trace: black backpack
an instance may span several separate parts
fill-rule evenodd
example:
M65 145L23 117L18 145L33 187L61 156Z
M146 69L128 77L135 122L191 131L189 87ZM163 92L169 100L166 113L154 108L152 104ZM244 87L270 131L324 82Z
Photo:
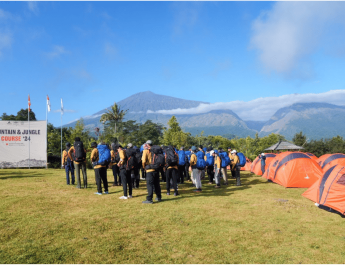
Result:
M83 142L79 141L75 141L77 142L74 142L74 161L79 162L84 162L86 158L86 154L84 149Z
M155 170L159 169L159 168L164 166L165 162L165 158L164 157L162 148L158 146L152 146L150 150L152 157L152 159L151 164L146 166L145 169L155 169Z
M135 156L137 160L138 166L138 168L140 168L142 163L142 154L138 148L136 151L136 152Z
M132 170L137 168L138 166L138 164L136 156L136 150L133 149L133 148L129 148L126 150L127 162L126 170Z
M165 151L165 157L166 163L168 167L172 166L176 166L178 163L178 156L174 149L170 146L168 146Z

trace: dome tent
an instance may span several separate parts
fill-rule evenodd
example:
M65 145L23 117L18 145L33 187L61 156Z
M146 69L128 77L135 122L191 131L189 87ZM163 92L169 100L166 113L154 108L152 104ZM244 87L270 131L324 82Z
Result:
M338 153L328 156L322 163L321 161L321 165L320 165L323 170L323 172L325 172L330 168L337 164L342 163L343 164L345 160L345 154Z
M319 204L319 205L329 207L339 212L344 215L345 211L345 165L335 165L327 170L320 179L313 184L309 189L301 195L305 197Z
M285 187L290 187L309 188L313 184L321 177L323 173L321 168L314 159L312 159L307 155L303 153L299 152L285 152L280 154L270 163L269 167L265 173L263 177Z

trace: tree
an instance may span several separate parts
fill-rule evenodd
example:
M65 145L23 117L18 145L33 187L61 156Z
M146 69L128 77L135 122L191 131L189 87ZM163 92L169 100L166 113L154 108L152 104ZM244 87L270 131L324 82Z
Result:
M296 133L293 138L292 140L294 144L298 146L302 146L306 143L307 137L304 135L303 134L302 130L300 133Z
M19 111L18 111L16 116L14 115L8 115L5 113L4 112L2 116L0 116L1 120L12 120L23 121L27 121L28 119L28 109L26 108L27 109L22 109ZM30 117L30 121L36 121L35 113L34 113L31 108L29 116Z
M117 123L122 121L124 117L128 110L121 110L120 106L116 104L116 101L112 107L111 105L111 109L107 109L107 112L102 115L100 119L100 123L101 121L104 125L108 121L111 125L114 124L114 134L116 137L117 131Z

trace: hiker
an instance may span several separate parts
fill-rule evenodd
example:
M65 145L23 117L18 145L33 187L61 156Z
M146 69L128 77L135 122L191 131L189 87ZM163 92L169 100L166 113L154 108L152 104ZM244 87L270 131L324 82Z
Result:
M74 161L74 167L76 171L77 184L77 188L81 190L81 187L80 170L82 170L83 178L84 189L88 188L87 187L87 183L86 162L86 151L84 148L83 143L80 139L80 137L75 137L75 141L73 146L69 149L68 154L69 158Z
M64 168L65 168L67 185L70 185L70 181L69 172L71 172L71 182L73 186L75 184L74 167L72 160L69 158L68 153L68 152L71 147L71 145L68 141L66 144L66 148L63 152L62 159L62 164Z
M144 167L141 167L141 178L145 180L146 178L146 172ZM142 157L144 152L146 149L147 151L147 144L145 143L141 146L140 150L141 154Z
M132 198L132 184L131 180L130 171L128 172L126 168L127 166L127 159L126 154L122 146L120 144L118 147L117 160L119 160L118 164L119 168L121 181L123 189L124 195L119 198L121 199L125 199ZM127 184L128 186L128 194L127 191ZM130 194L129 195L129 196L126 195Z
M126 153L127 160L126 169L129 175L130 175L131 183L133 188L136 188L136 180L139 179L140 179L138 167L137 156L136 152L137 153L136 149L134 149L132 143L128 143Z
M186 156L183 145L178 152L178 169L179 183L183 184L184 182L185 176L187 180L186 170L185 172Z
M178 196L179 195L177 189L178 171L178 167L179 157L176 153L173 147L171 145L166 148L165 152L166 174L166 181L167 195L170 195L170 190L171 182L170 182L172 179L172 184L174 191L174 196Z
M157 196L155 200L160 202L162 200L161 193L161 187L160 189L158 170L160 166L164 165L164 161L163 150L159 146L155 146L152 149L152 143L150 140L145 143L146 150L144 150L142 158L142 165L146 172L146 179L148 194L145 201L141 203L148 204L153 204L153 192L154 190Z
M228 147L228 154L231 161L235 160L234 159L234 156L232 152L232 148L230 147ZM236 178L235 173L235 171L231 170L231 165L230 167L231 177L235 179Z
M190 164L189 162L190 158L190 157L191 156L186 154L185 159L185 173L186 181L190 180L189 172L189 168Z
M188 158L189 158L190 169L191 173L190 177L190 181L192 181L193 185L191 186L195 186L194 181L193 175L193 171L192 166L190 161L191 159L191 157L193 153L192 148L193 146L189 149L190 153L190 154Z
M211 152L210 150L210 155L214 157L214 176L216 185L215 188L220 188L220 182L221 176L220 172L221 168L221 160L217 153L216 152L212 150Z
M201 179L202 167L199 167L198 169L198 165L203 163L203 161L205 166L206 164L206 163L204 159L204 154L202 151L198 151L197 153L197 148L194 146L192 146L191 151L192 149L192 153L190 163L191 166L193 171L193 178L196 188L195 192L201 192L202 190Z
M202 145L199 145L199 153L201 151L203 154L203 159L205 155L205 153L204 149ZM200 179L204 179L205 177L205 169L203 169L202 171L201 169L201 174Z
M90 159L94 169L95 175L95 179L97 187L97 192L94 194L101 195L102 195L102 183L103 181L104 193L104 194L108 194L108 190L107 171L107 164L100 164L98 163L100 159L100 155L99 151L97 147L97 143L92 141L91 146L93 149L90 156ZM106 149L110 154L110 151L103 141L99 146L104 150Z
M207 172L209 179L209 184L213 184L214 174L214 157L215 156L211 155L211 151L215 152L212 149L212 147L208 147L205 155L205 159L207 167Z
M259 158L261 161L261 166L262 176L265 172L265 163L266 157L264 153L260 153L262 154L259 154Z
M137 167L134 173L135 177L135 180L133 184L132 184L134 188L138 189L139 188L140 178L140 171L142 167L142 155L139 148L136 148L134 147L136 151L135 155L136 157ZM132 181L133 183L133 180Z
M230 163L231 160L230 159L226 151L225 153L224 150L221 148L219 148L219 152L218 156L220 157L221 161L221 166L220 173L223 178L223 185L228 185L228 178L227 171L227 167Z
M236 150L232 150L231 153L233 157L233 160L232 160L230 165L231 169L234 173L232 174L235 176L236 180L236 186L241 186L240 174L239 157L237 156L237 152Z
M161 174L161 176L162 182L166 182L166 178L164 169L164 165L162 166L160 166L158 170L158 175ZM166 149L164 147L164 145L161 145L162 150ZM164 154L164 151L163 152Z
M112 170L114 178L114 181L113 186L120 186L121 184L121 179L119 173L119 168L117 164L119 161L116 160L117 154L118 150L117 152L118 146L114 143L112 143L111 146L111 162L110 166Z

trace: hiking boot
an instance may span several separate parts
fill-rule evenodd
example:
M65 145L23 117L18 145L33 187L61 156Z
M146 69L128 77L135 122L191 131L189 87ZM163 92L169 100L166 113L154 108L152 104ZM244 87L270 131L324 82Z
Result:
M215 186L215 188L221 188L221 186Z
M99 195L102 195L102 193L97 192L93 194Z
M129 195L128 198L133 198L132 195Z
M201 189L197 189L193 191L197 192L201 192L203 190Z
M214 183L210 182L208 184L212 185Z
M128 199L128 197L126 196L123 196L119 197L119 199Z
M153 201L146 200L141 203L145 204L153 204Z
M157 197L156 196L155 201L161 202L162 200L162 199Z
M178 196L180 194L178 192L174 192L174 196Z
M105 191L104 194L109 194L109 192L107 191Z

